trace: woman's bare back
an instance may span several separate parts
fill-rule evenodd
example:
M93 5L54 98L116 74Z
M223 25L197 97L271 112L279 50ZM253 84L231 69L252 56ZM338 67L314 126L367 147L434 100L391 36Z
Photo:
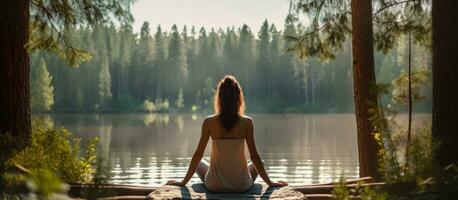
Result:
M219 139L245 139L248 128L249 119L251 119L247 116L241 116L232 129L228 131L223 127L221 123L217 114L206 117L208 129L210 131L210 135L212 139L212 140Z

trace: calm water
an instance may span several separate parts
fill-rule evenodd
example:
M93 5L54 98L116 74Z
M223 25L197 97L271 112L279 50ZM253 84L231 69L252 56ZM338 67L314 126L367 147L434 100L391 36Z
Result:
M105 157L112 174L112 183L159 185L171 179L182 179L186 172L189 162L198 142L203 115L187 114L57 114L52 116L54 123L54 127L64 126L73 132L77 137L88 138L94 136L100 137L101 142L100 147L102 155ZM265 162L266 168L272 180L283 180L293 184L302 184L324 182L337 180L341 176L348 178L354 178L358 176L358 163L356 139L356 126L353 114L259 114L252 115L255 125L255 137L259 153ZM190 183L200 181L196 174ZM205 156L209 156L210 143L207 147Z

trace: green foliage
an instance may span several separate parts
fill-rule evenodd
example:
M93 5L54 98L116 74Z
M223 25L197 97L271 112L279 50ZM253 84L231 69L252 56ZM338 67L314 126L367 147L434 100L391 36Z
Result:
M255 34L246 24L241 27L230 27L223 31L207 30L203 28L198 32L194 29L180 33L178 27L165 31L160 26L152 33L148 23L143 24L140 32L135 33L129 24L124 24L118 27L111 25L82 26L71 31L75 44L93 53L93 60L81 64L79 68L62 67L67 64L55 57L39 51L32 55L31 63L33 70L39 63L39 58L45 58L51 75L55 98L52 112L133 112L144 111L143 104L145 100L168 99L170 103L170 111L184 112L190 110L194 104L197 111L210 111L214 89L217 83L226 73L234 75L241 83L249 112L350 112L354 109L352 93L353 89L351 75L351 44L349 40L342 44L341 51L335 53L335 60L322 63L317 59L300 60L285 51L295 42L283 40L284 35L301 34L305 27L288 22L282 29L272 23L265 22L259 34ZM405 52L403 39L397 47L386 56L379 52L375 53L377 79L389 83L401 73L401 66L406 65L401 59ZM429 67L429 52L425 48L413 45L415 59L414 66ZM176 103L180 101L180 89L183 90L184 108L179 108ZM426 110L428 103L421 107Z
M295 42L289 50L301 58L312 57L318 57L322 60L335 59L335 54L342 46L351 32L351 0L339 0L335 1L319 0L292 0L291 5L290 12L287 18L288 22L300 23L300 18L301 14L305 14L308 18L310 22L303 33L297 35L295 34L287 35L286 38ZM431 42L431 5L429 0L410 0L406 1L398 0L376 0L373 4L373 13L374 41L376 49L386 53L391 49L395 47L401 35L411 32L415 40L425 46L429 47Z
M411 83L412 95L412 99L413 103L418 102L425 99L427 97L421 92L425 92L421 90L425 86L431 83L431 75L429 71L425 69L419 69L412 71L411 76L412 78ZM395 79L392 83L395 89L392 92L392 97L394 102L399 103L405 105L409 105L409 98L408 94L409 86L408 84L409 80L409 75L406 73L402 73L399 77Z
M70 188L66 183L62 182L60 178L51 171L47 169L34 169L30 174L26 174L18 172L10 171L1 174L0 178L0 199L41 199L45 200L50 199L60 199L58 200L70 199L67 195L67 193Z
M344 178L341 177L340 180L335 186L334 190L332 191L333 197L334 199L339 200L348 200L350 197L349 191L346 185Z
M175 103L176 107L181 110L182 109L183 109L185 105L184 103L184 99L183 90L181 87L178 92L177 99Z
M147 100L146 99L143 103L143 106L142 107L143 111L150 112L152 112L156 110L156 106L155 106L154 102Z
M91 25L117 20L122 23L128 23L133 21L130 11L130 4L135 0L124 0L108 1L104 0L84 1L50 1L30 0L30 39L27 45L28 50L44 49L58 56L70 65L77 66L82 61L86 61L92 58L89 52L76 48L73 43L70 33L73 28L79 25L91 24Z
M103 196L110 196L110 192L106 190L101 189L103 184L108 184L110 177L109 169L106 167L104 163L105 163L104 159L99 156L96 161L95 164L95 168L92 175L92 180L93 186L91 187L84 188L82 192L82 196L86 199L96 199Z
M68 197L61 195L57 198L56 194L68 191L69 187L68 185L64 183L56 176L51 171L44 169L37 169L31 174L26 183L28 188L30 189L32 193L36 194L40 199L70 199ZM54 198L53 197L54 194Z
M31 106L33 111L40 112L45 112L50 111L54 103L54 89L52 85L52 77L48 71L46 61L41 57L39 66L36 65L37 69L33 68L31 74L32 78L31 85Z
M184 45L182 39L181 40L176 24L172 28L169 39L168 54L166 68L164 69L165 81L169 83L164 85L165 92L166 98L171 99L175 98L177 93L179 92L180 88L184 87L187 79L188 73L187 59L186 57ZM180 78L172 78L176 76ZM174 93L169 94L169 91ZM173 79L175 81L169 81Z
M57 174L63 180L69 182L87 182L91 180L92 166L96 159L95 152L97 141L96 139L91 140L84 155L80 156L80 139L70 139L70 133L65 129L50 129L39 127L35 127L32 133L30 144L24 149L18 152L15 152L5 163L6 168L15 164L19 164L32 171L36 170L47 169Z
M334 190L332 191L333 197L333 199L340 200L360 199L363 200L385 200L389 199L387 193L383 192L378 189L368 186L363 186L364 182L358 182L355 188L353 188L349 189L346 184L345 179L341 177L339 182L334 185Z
M15 137L14 137L9 133L3 133L1 134L0 135L0 175L1 175L6 171L7 167L5 164L8 160L14 153L16 148L17 150L18 146L16 141L15 143ZM0 188L1 190L1 186Z
M197 92L197 97L196 97L201 103L201 107L205 108L212 109L213 97L215 90L215 84L211 78L207 78L205 81L205 87L201 89Z
M373 132L373 133L379 145L383 147L380 151L378 156L380 160L380 170L383 175L385 181L390 184L404 183L418 185L423 181L430 177L432 172L432 152L431 129L429 125L425 125L413 130L411 141L408 147L407 147L410 153L409 160L406 161L404 157L399 155L404 155L407 138L407 129L402 127L396 123L399 120L396 112L387 108L379 108L371 110L372 115L371 120L377 126ZM405 163L409 161L409 165Z
M433 168L432 153L435 147L431 137L431 127L427 122L418 127L413 129L410 138L407 126L403 127L398 121L402 116L398 115L396 110L391 107L391 103L402 106L409 106L408 86L408 75L404 73L394 80L391 85L379 85L377 89L380 100L384 95L391 96L391 102L387 107L378 106L371 109L371 120L375 128L373 131L374 136L381 148L378 154L380 171L384 180L387 184L384 189L388 194L390 199L409 199L428 190L428 186L426 183L435 173ZM425 70L415 70L412 74L412 103L416 103L425 98L419 93L429 84L430 78L430 74ZM407 151L409 156L407 158Z
M155 101L156 109L158 112L167 112L170 108L170 103L168 99L163 99L165 100L160 99L156 99Z

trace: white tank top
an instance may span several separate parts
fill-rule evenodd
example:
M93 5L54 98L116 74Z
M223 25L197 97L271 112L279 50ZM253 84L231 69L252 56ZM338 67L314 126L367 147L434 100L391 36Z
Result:
M205 177L204 184L210 191L217 192L241 192L250 188L253 184L252 178L248 170L245 154L245 139L216 139L212 141L212 145L209 169Z

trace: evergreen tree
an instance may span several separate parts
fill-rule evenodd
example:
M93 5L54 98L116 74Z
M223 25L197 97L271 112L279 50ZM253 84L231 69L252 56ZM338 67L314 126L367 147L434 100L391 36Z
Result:
M117 81L117 90L118 96L116 97L116 101L119 107L128 109L133 107L134 103L132 97L136 94L132 95L135 91L131 85L136 85L132 82L134 81L133 74L135 70L131 70L132 55L132 51L135 44L135 36L132 29L132 25L126 24L121 27L120 34L121 34L120 53L118 58Z
M109 62L107 57L105 57L102 62L100 69L99 76L98 88L99 104L101 108L106 108L108 105L110 101L112 96L111 89L111 77L109 69Z
M257 89L255 94L257 100L271 101L271 97L268 91L270 84L265 84L272 81L268 72L271 66L271 61L269 53L270 42L271 36L269 32L269 25L267 20L265 20L262 25L260 30L258 34L257 48L256 67L256 74L258 75L256 78L257 82L254 84Z
M176 25L173 25L170 37L169 44L167 62L167 67L165 72L166 82L165 82L167 90L166 91L166 97L170 99L174 99L176 94L177 94L179 89L183 87L186 82L188 73L186 56L185 49Z
M152 36L151 36L149 24L148 22L144 22L141 28L140 33L140 37L136 46L132 59L131 70L130 68L132 81L131 89L137 102L141 102L145 99L151 99L154 95L155 84L154 77L155 72L154 63L154 45Z
M237 66L240 66L240 69L242 69L240 80L245 89L244 91L247 96L251 96L252 92L254 89L254 85L253 83L254 77L252 72L254 68L255 60L255 48L254 37L249 27L245 23L240 31L238 50L237 52L239 53Z
M281 58L282 62L281 75L282 78L278 81L281 85L281 89L283 98L287 100L288 103L300 104L301 102L302 87L304 82L301 71L303 62L302 62L290 54L284 53ZM283 33L283 37L286 35L296 35L297 31L295 25L287 20L286 19L285 28ZM282 51L286 52L292 42L287 40L283 42Z
M224 43L222 51L223 57L223 68L224 74L232 74L236 76L240 75L239 69L240 71L240 67L236 64L238 58L237 57L237 48L236 50L237 43L237 39L233 29L231 29L227 28L227 32L225 36Z
M211 73L209 73L210 61L209 57L211 54L209 47L209 41L206 30L202 27L199 31L198 45L198 49L197 58L198 64L194 65L193 66L190 70L190 84L197 88L197 90L199 90L205 87L205 79L209 76L211 76ZM197 96L197 91L196 94Z
M223 67L220 61L220 40L216 31L212 28L208 38L209 40L208 52L207 56L208 62L206 68L207 66L208 73L213 80L217 80L221 78L223 71Z
M159 25L155 34L154 39L154 44L156 52L156 55L154 63L154 68L156 72L155 71L154 80L156 81L154 85L155 85L155 97L159 99L163 98L163 87L166 81L165 76L164 69L165 71L166 57L167 53L165 43L165 39L160 25Z
M188 71L188 83L184 88L184 95L187 103L188 102L193 102L195 105L195 96L199 88L196 87L195 82L194 76L196 75L197 69L199 67L198 63L200 63L197 57L197 44L195 27L193 26L192 25L190 37L186 37L187 39L187 45L186 52ZM183 38L185 38L185 35L183 32Z
M281 44L281 32L279 32L274 24L273 23L270 27L269 32L271 33L272 37L269 49L269 57L271 62L270 65L270 73L268 73L268 81L267 90L268 94L272 100L273 101L281 100L281 95L279 92L281 91L279 87L280 82L282 73L283 70L282 70L280 65L282 53ZM278 102L275 102L276 105L278 105Z
M32 71L31 76L32 74L31 89L31 106L33 111L38 112L46 112L50 111L54 103L54 90L52 84L52 77L47 70L47 66L46 61L42 58L39 65L36 69Z

